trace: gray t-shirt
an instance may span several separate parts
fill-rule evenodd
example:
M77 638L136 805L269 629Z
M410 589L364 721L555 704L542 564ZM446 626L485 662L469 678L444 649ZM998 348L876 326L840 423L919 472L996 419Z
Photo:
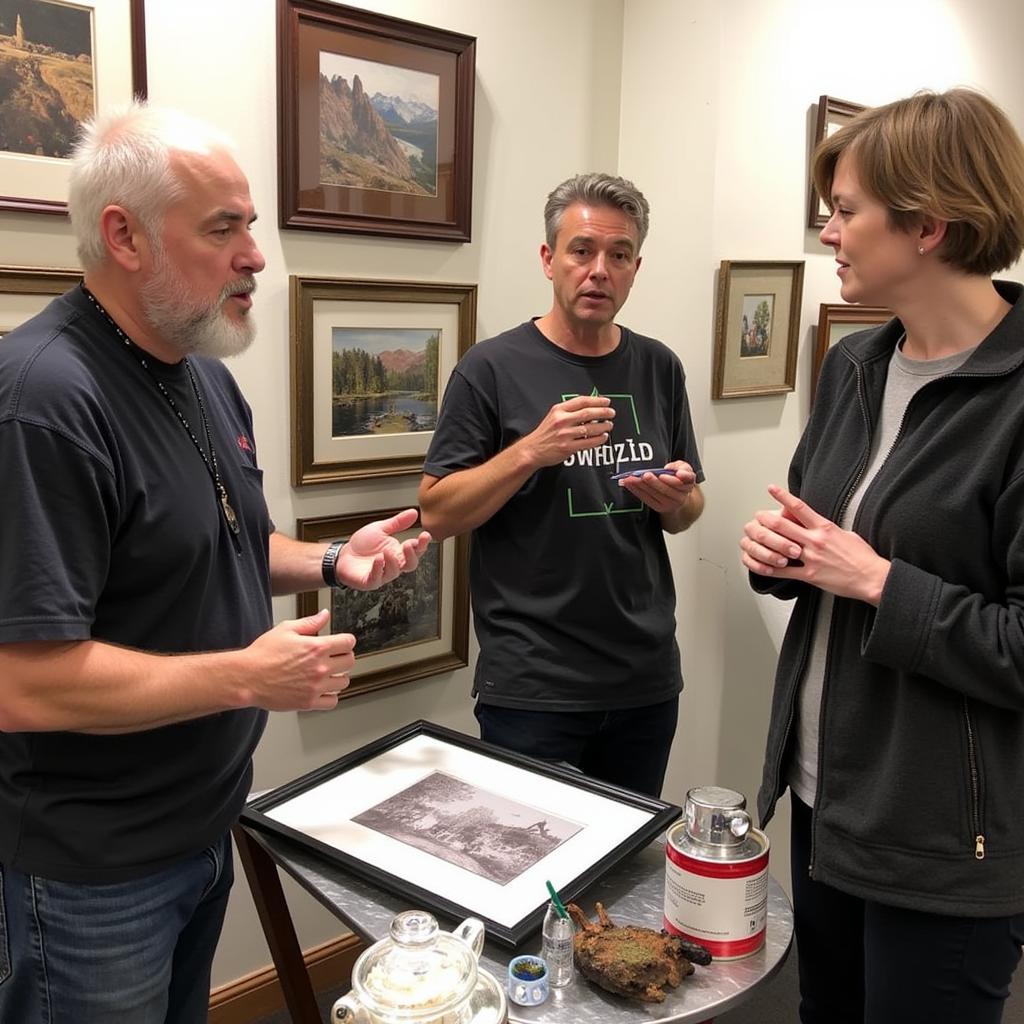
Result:
M894 351L890 363L878 426L873 439L868 464L838 523L843 530L851 530L863 496L884 464L898 437L905 411L916 392L926 384L959 368L973 352L973 348L942 358L930 360L913 360L902 354L902 341ZM789 767L788 782L794 793L808 806L812 806L816 797L820 714L827 661L834 595L823 591L816 617L811 649L798 697L797 724L793 756Z

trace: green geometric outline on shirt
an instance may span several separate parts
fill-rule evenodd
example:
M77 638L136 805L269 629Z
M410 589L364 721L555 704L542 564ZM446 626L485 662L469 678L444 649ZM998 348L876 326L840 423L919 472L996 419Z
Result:
M634 514L643 512L644 506L641 501L636 507L615 508L614 502L603 504L601 511L575 511L573 507L573 497L571 488L566 488L569 518L577 518L614 515L619 514ZM632 394L620 394L604 392L604 397L623 400L629 403L637 436L640 433L639 421L634 400ZM579 397L578 393L562 394L561 402L575 397ZM590 394L591 397L603 394L595 387Z
M635 404L632 394L619 394L604 392L599 392L597 388L594 388L588 397L594 397L599 396L608 397L612 399L621 399L628 402L633 416L635 432L640 435L640 426ZM562 394L561 401L566 401L572 398L579 397L579 393Z

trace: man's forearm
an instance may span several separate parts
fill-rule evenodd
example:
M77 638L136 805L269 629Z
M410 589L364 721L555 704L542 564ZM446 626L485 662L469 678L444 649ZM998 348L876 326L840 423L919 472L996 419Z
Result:
M442 478L425 476L420 486L419 501L423 526L437 541L470 531L486 522L510 500L537 469L522 439L479 466L459 471Z
M675 534L685 531L700 517L704 507L704 497L699 485L695 484L689 493L687 500L676 509L671 512L661 513L662 530L670 534Z
M300 541L276 531L270 535L269 548L271 591L274 596L293 594L318 589L324 585L321 570L326 544Z
M65 643L43 642L0 644L0 676L4 681L4 700L0 704L0 732L64 731L115 733L141 731L247 705L245 657L241 651L188 655L157 655L90 640Z

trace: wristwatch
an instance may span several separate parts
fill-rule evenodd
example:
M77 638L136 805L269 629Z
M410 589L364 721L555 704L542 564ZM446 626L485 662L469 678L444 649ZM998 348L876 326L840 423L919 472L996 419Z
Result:
M341 549L344 545L344 541L335 541L328 546L323 556L321 565L322 577L327 586L333 588L339 588L344 585L338 581L336 574L336 563Z

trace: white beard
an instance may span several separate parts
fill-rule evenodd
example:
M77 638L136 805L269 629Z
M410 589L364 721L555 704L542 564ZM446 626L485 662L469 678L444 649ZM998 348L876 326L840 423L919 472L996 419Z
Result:
M141 305L155 333L180 350L182 356L197 355L221 359L239 354L246 350L255 338L256 324L247 314L237 321L229 319L223 307L232 295L253 293L256 288L255 278L249 274L226 286L214 302L206 306L190 298L188 285L175 266L168 260L163 249L154 251L154 276L141 287Z

